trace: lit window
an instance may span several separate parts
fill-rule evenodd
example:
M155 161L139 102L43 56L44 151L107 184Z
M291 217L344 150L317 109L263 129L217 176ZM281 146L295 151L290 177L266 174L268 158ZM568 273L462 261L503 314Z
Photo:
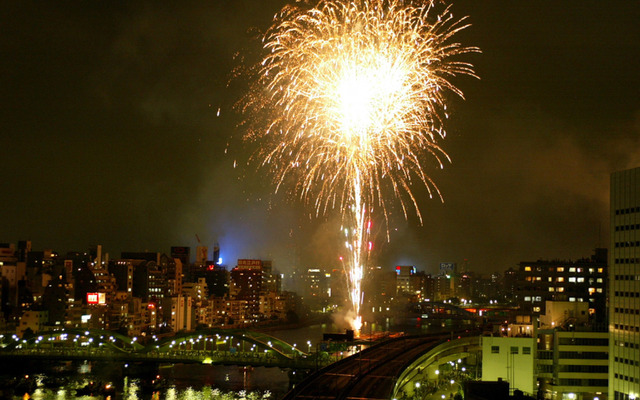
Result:
M602 273L603 272L603 268L598 268L598 271L597 269L598 273Z
M577 280L577 282L584 282L584 277L578 277Z
M569 270L569 272L576 272L576 268L575 267L571 267Z
M540 312L540 310L541 308L537 306L535 307L533 307L533 312Z
M558 277L557 280L557 282L564 282L565 278L564 280L564 277Z
M564 287L559 287L555 290L558 292L564 292Z
M549 287L548 290L550 292L554 292L555 290L555 288L553 287Z
M576 300L576 298L574 297L569 297L569 301L571 302L575 302Z
M569 282L574 283L576 282L576 277L569 277L568 280Z
M532 270L530 266L525 266L524 270L527 271L531 271Z
M564 272L564 267L558 267L557 270L557 272Z

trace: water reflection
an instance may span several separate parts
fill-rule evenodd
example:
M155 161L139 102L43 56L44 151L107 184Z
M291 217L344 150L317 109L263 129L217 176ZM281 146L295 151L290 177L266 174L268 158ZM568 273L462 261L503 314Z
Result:
M57 400L96 399L122 400L127 399L184 400L188 399L253 400L277 400L282 398L289 388L289 371L278 368L259 367L255 368L194 364L163 365L151 371L128 364L75 362L72 368L51 369L45 370L39 362L24 367L10 366L0 377L0 398ZM344 333L344 329L331 324L323 324L290 330L273 330L265 332L292 344L296 343L304 351L317 351L322 340L323 333ZM376 323L366 323L362 334L374 337L376 333L385 332L426 333L435 329L431 326L414 320L404 322L402 326L390 324L390 319ZM12 384L6 384L10 379Z
M268 390L262 391L258 390L252 391L243 390L237 391L228 391L209 386L205 386L197 388L192 387L180 388L176 386L168 387L161 390L150 392L143 390L140 380L125 378L125 385L120 392L115 392L111 395L99 394L86 394L82 395L77 389L64 387L64 388L55 389L39 387L29 394L28 393L22 394L15 393L10 397L16 400L20 399L25 400L29 399L38 400L131 400L153 399L154 400L275 400L275 396Z

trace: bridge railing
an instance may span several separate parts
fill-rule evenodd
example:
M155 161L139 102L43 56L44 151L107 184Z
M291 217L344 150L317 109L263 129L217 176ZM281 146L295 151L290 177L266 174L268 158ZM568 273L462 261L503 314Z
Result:
M316 369L338 361L339 357L327 355L326 353L316 353L306 356L298 356L287 358L272 352L237 352L209 350L188 350L174 349L170 351L116 351L112 349L103 347L60 347L40 348L34 347L32 348L4 349L0 350L0 359L27 358L40 359L38 358L103 360L126 361L139 361L160 362L221 364L234 365L271 366L287 368Z

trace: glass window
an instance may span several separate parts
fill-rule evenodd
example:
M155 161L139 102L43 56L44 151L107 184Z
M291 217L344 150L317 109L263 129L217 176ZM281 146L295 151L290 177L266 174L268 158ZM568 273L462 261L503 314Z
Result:
M511 346L510 349L510 353L513 354L517 354L519 353L518 348L517 346Z
M527 355L530 354L531 354L531 347L523 347L523 354Z
M499 354L499 346L491 346L491 352L494 354Z

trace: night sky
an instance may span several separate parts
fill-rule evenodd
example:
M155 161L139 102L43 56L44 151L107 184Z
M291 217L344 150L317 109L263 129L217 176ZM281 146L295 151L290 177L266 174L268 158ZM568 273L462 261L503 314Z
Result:
M275 268L334 266L342 248L336 241L339 226L337 212L315 220L299 203L274 194L270 179L249 168L234 168L234 161L244 161L249 150L240 143L239 115L231 108L241 95L236 85L227 85L238 60L233 54L250 55L260 50L254 32L266 29L284 1L246 0L182 1L171 6L158 2L100 1L39 2L10 0L0 5L0 124L2 151L0 158L0 242L32 241L34 250L81 251L99 244L115 258L122 251L168 251L171 245L197 246L196 234L204 245L220 244L223 261L233 266L237 258L273 259ZM609 173L640 165L640 3L636 1L485 1L454 1L452 11L457 18L467 15L472 26L456 37L462 44L479 46L483 53L466 55L481 78L459 77L452 81L465 93L466 101L451 97L447 139L440 143L453 160L442 170L429 171L445 200L420 198L424 223L392 215L390 243L382 232L375 242L374 264L389 268L409 264L427 272L436 273L440 262L458 262L477 272L503 271L521 261L543 259L574 259L591 256L594 247L609 247Z

